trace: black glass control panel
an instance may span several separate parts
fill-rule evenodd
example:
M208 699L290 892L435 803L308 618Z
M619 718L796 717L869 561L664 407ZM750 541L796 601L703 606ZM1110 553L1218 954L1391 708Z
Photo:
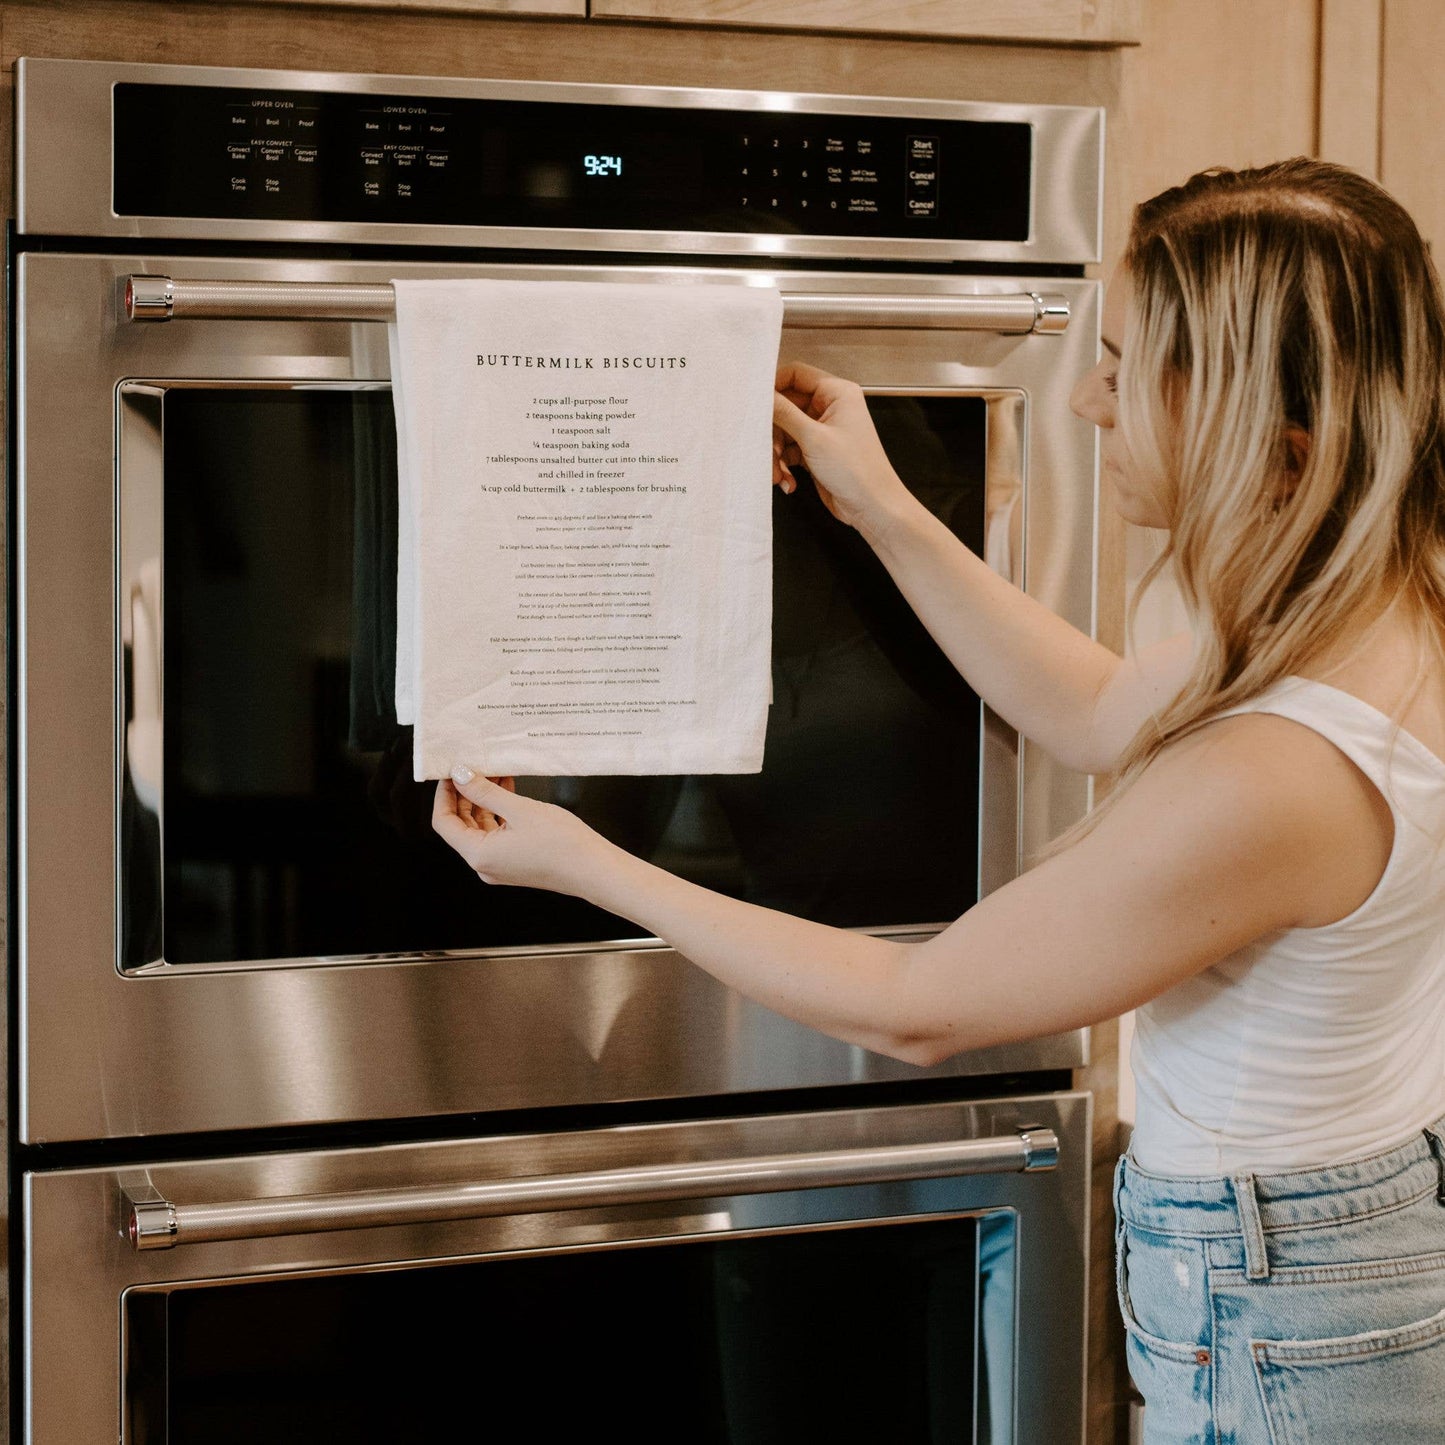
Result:
M504 99L420 97L124 83L114 87L113 205L117 215L520 228L801 234L811 236L1025 242L1030 235L1033 139L1028 123Z

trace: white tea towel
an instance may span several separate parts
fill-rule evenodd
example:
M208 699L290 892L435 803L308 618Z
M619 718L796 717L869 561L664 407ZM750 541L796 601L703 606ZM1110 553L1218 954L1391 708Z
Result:
M771 624L771 412L782 305L776 289L730 284L627 284L481 280L397 281L392 347L400 474L397 717L413 723L415 778L440 778L462 761L491 774L554 775L756 772L761 766L768 697Z

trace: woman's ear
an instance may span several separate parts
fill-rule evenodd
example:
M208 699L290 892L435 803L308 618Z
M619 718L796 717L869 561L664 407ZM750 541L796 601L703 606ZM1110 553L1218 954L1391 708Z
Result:
M1299 481L1311 453L1312 438L1304 428L1294 423L1287 423L1284 429L1285 459L1285 472L1291 494Z
M1287 423L1283 431L1284 451L1284 468L1274 509L1276 513L1291 500L1301 479L1311 452L1312 438L1304 428L1295 423Z

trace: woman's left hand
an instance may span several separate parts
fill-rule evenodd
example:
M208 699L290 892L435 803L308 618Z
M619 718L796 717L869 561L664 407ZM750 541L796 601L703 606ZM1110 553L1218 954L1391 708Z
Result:
M567 893L578 892L589 865L611 846L571 812L557 806L515 794L513 779L490 779L461 768L437 786L431 819L434 830L487 883L536 887Z

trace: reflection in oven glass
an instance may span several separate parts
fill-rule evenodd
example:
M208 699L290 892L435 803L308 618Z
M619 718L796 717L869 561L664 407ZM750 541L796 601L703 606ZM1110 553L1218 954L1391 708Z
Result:
M126 957L183 963L579 943L636 937L638 928L572 898L480 885L430 833L431 786L410 779L411 733L396 724L393 702L396 544L395 441L390 399L384 391L172 389L164 409L165 533L163 568L163 818L157 821L141 788L127 790L122 826L134 839L160 828L162 876L149 883L164 900L164 938L128 942ZM613 840L707 886L834 925L875 926L948 921L976 899L980 706L913 615L864 541L830 517L809 485L790 498L776 493L773 692L762 773L741 776L521 779L522 789L567 804ZM986 404L977 397L887 397L870 402L885 444L907 482L974 551L983 552Z
M1015 1216L1003 1211L979 1219L953 1218L400 1269L371 1273L129 1293L126 1303L126 1438L135 1445L317 1445L334 1441L479 1440L686 1442L690 1445L942 1445L946 1442L1012 1442Z

